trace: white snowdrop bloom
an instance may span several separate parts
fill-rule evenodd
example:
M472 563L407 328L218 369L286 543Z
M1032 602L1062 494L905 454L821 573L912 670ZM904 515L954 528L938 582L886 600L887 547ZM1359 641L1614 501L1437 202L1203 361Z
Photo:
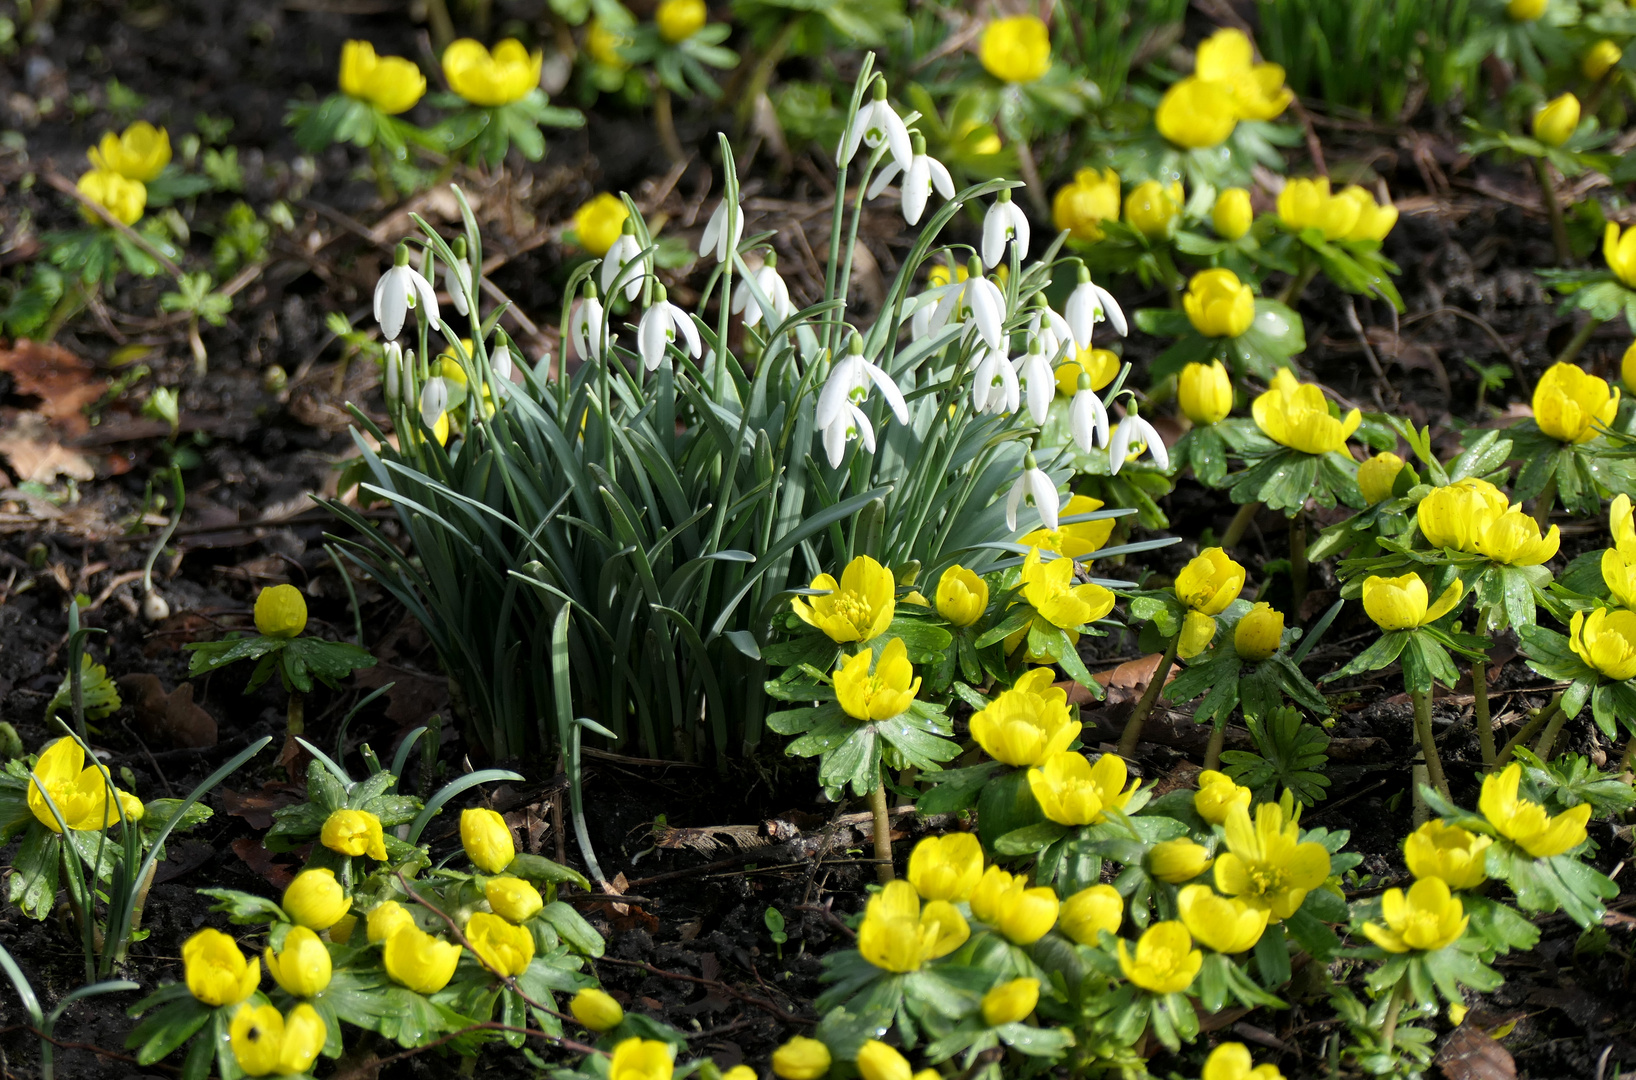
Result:
M821 429L823 442L831 468L838 468L842 460L847 442L855 438L860 440L868 451L873 453L876 447L874 431L867 416L849 400L845 400L832 421Z
M574 309L570 317L570 340L576 354L582 361L600 358L607 349L609 335L605 312L593 284L586 281L584 293L580 302Z
M846 405L860 405L867 399L871 384L879 390L900 423L909 423L908 407L902 392L890 375L863 355L861 338L854 332L847 354L832 369L821 391L816 408L815 422L818 427L827 429L845 410Z
M457 240L456 260L454 264L445 266L443 275L444 287L458 313L462 316L469 314L467 292L471 285L472 276L470 264L464 253L465 247L463 242Z
M1133 447L1145 448L1161 468L1169 468L1168 451L1163 440L1153 426L1140 416L1133 400L1128 406L1126 414L1113 431L1109 447L1110 474L1116 475L1124 465Z
M395 404L401 391L403 349L395 342L388 342L383 348L383 393L389 405Z
M424 425L429 428L434 428L438 420L446 411L449 398L446 382L440 375L428 379L422 389L421 408L421 418Z
M656 370L666 355L667 346L681 338L691 356L698 359L702 353L702 343L690 316L678 306L669 302L664 286L656 286L653 303L644 314L638 326L638 350L647 371Z
M962 287L960 303L963 316L969 315L969 319L991 350L1002 351L1005 345L1003 326L1006 314L1005 297L997 285L983 276L975 266Z
M751 279L770 302L775 323L781 323L792 315L795 309L790 297L788 287L777 271L777 258L774 252L769 251L762 266L743 279L735 286L731 309L734 314L742 314L745 326L755 326L760 323L765 313L761 304L756 299L750 288Z
M718 262L727 262L731 252L735 251L742 236L744 224L742 210L730 204L725 195L717 205L706 225L698 249L700 256L713 254Z
M493 370L496 380L501 383L510 383L513 366L513 359L509 345L505 338L499 337L489 356L490 364Z
M599 283L602 294L612 296L617 281L628 302L634 302L640 294L645 276L651 272L647 259L639 259L642 249L632 230L628 217L623 230L604 256L599 273Z
M992 268L999 265L1003 258L1006 243L1013 242L1019 260L1026 260L1030 241L1030 228L1026 217L1018 206L1012 201L1010 189L1001 189L985 215L981 248L982 260L987 267Z
M1121 308L1109 293L1092 282L1088 269L1081 265L1078 271L1078 281L1065 306L1066 322L1079 349L1091 348L1094 323L1106 320L1118 335L1125 336L1128 332L1128 326Z
M1100 396L1092 390L1090 377L1082 372L1079 377L1078 388L1070 406L1070 431L1075 442L1083 452L1088 452L1095 446L1106 447L1109 443L1109 418Z
M901 169L895 159L887 164L868 189L867 199L877 198L893 180L901 175L900 190L900 205L905 222L912 226L918 224L933 189L950 201L955 197L956 191L952 178L944 165L926 153L924 138L917 132L911 133L912 156L908 169Z
M887 100L888 87L882 77L874 83L871 99L863 104L851 119L838 147L836 162L839 167L845 165L855 156L861 144L873 149L886 142L894 162L901 171L907 172L912 165L913 148L907 128Z
M1030 341L1030 350L1016 362L1017 375L1026 389L1026 397L1030 416L1036 424L1044 424L1056 392L1056 377L1051 363L1040 348L1040 340L1036 337Z
M1059 525L1060 498L1056 487L1044 471L1038 468L1035 456L1031 452L1026 455L1023 471L1013 486L1007 500L1006 513L1008 529L1014 532L1017 528L1017 511L1020 505L1026 502L1034 506L1046 529L1055 530Z
M420 273L409 266L409 250L407 244L400 244L395 255L394 265L384 273L377 283L373 298L373 312L386 340L393 340L401 333L409 310L417 306L423 306L430 325L435 327L439 321L439 311L434 288Z
M1066 319L1047 305L1043 293L1038 293L1035 298L1028 329L1028 336L1031 342L1037 340L1047 360L1053 364L1062 358L1072 340L1072 336Z
M1007 414L1016 412L1020 406L1020 389L1015 368L1003 351L980 345L970 361L973 374L972 397L974 411L980 413Z

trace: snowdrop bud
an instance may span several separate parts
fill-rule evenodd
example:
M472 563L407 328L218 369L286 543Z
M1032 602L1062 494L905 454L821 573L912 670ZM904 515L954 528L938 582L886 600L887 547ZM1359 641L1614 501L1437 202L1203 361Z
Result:
M490 362L497 380L505 382L510 380L513 367L513 361L511 353L509 340L503 332L497 332L494 348L490 355Z
M169 617L170 608L166 600L155 590L147 592L144 596L141 607L142 617L149 622L159 622Z
M421 414L422 421L428 428L435 427L439 418L446 412L448 400L448 393L446 383L442 377L432 377L426 383L422 391Z

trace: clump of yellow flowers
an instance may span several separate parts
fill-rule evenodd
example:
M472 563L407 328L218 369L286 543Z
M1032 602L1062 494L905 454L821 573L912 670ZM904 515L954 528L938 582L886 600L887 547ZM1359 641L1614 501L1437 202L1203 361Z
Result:
M1235 29L1221 29L1198 46L1194 73L1178 81L1165 93L1154 116L1159 132L1174 145L1188 150L1214 148L1227 140L1241 120L1267 121L1279 117L1293 99L1293 95L1284 85L1284 71L1280 65L1254 62L1253 46L1248 36Z

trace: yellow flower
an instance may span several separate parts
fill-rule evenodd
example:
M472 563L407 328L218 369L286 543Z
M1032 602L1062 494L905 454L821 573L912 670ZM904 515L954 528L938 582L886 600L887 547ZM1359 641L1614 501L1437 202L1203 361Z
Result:
M1183 300L1184 310L1194 328L1203 336L1214 338L1235 338L1249 329L1255 318L1254 293L1231 270L1217 268L1201 271L1193 276Z
M1271 910L1254 906L1241 899L1218 895L1206 884L1185 885L1178 894L1177 905L1180 919L1191 934L1199 943L1219 953L1236 954L1252 949L1260 939L1268 923Z
M306 603L299 589L288 583L261 589L254 606L254 622L259 633L269 638L294 638L302 633L306 625L308 616Z
M1636 608L1636 552L1617 547L1604 550L1601 561L1601 574L1615 601L1627 608Z
M1533 21L1541 18L1548 6L1549 0L1509 0L1506 11L1509 17L1515 21Z
M1496 563L1517 566L1538 566L1556 556L1560 545L1559 527L1553 524L1542 537L1537 520L1532 515L1524 513L1519 505L1511 508L1488 523L1477 541L1478 552Z
M405 58L393 56L377 56L370 41L350 40L343 45L339 76L340 90L349 96L369 103L386 115L398 115L413 107L425 93L427 83L424 75L415 63Z
M1411 873L1417 878L1437 878L1443 880L1449 888L1459 890L1476 888L1486 880L1485 851L1492 843L1492 838L1445 823L1442 819L1432 819L1410 834L1404 842L1405 861Z
M1246 576L1245 568L1230 557L1219 546L1206 549L1192 559L1175 578L1174 591L1179 600L1189 608L1211 616L1221 613L1242 591Z
M1387 632L1416 629L1440 619L1455 608L1463 596L1464 588L1461 579L1455 578L1434 603L1428 606L1429 596L1425 583L1418 575L1411 573L1394 578L1371 576L1364 581L1362 597L1366 613L1382 630Z
M1620 393L1617 387L1610 389L1605 380L1592 375L1575 365L1559 362L1547 370L1536 385L1532 401L1534 419L1543 433L1564 443L1581 444L1597 437L1597 426L1607 427L1613 421L1618 409ZM1632 244L1633 255L1636 255L1636 244Z
M868 1039L860 1047L856 1057L856 1067L864 1080L912 1080L913 1071L908 1061L894 1048L876 1039Z
M1628 495L1619 494L1611 501L1609 515L1609 526L1617 550L1628 555L1636 555L1636 512Z
M1327 241L1347 239L1358 224L1362 208L1357 200L1332 195L1328 178L1292 178L1287 181L1277 200L1278 217L1287 229L1298 233L1310 228L1319 230Z
M1621 360L1621 381L1625 389L1629 390L1636 385L1636 340L1626 348Z
M328 933L330 941L340 945L346 945L350 943L352 934L359 920L356 915L349 913L343 917L330 927Z
M1030 789L1046 817L1059 824L1075 826L1099 823L1109 809L1123 809L1134 792L1136 784L1124 790L1127 772L1123 759L1116 754L1104 754L1093 766L1083 754L1065 750L1048 756L1039 767L1032 768L1028 774Z
M1086 168L1076 171L1072 182L1059 188L1053 200L1053 223L1057 231L1068 230L1073 239L1091 243L1102 239L1101 221L1118 219L1120 208L1120 180L1115 170Z
M1008 875L992 866L972 896L972 913L977 917L988 923L1014 944L1029 945L1043 937L1055 924L1061 905L1054 891L1048 887L1026 888L1025 878Z
M144 120L139 120L127 127L122 134L104 133L97 147L89 150L87 156L94 169L110 171L128 179L146 184L159 176L172 158L167 129L156 127Z
M1570 644L1576 655L1606 678L1615 681L1623 681L1636 677L1636 611L1598 607L1588 614L1583 611L1574 612L1570 627Z
M394 981L420 994L430 995L442 989L452 977L462 952L460 945L443 941L412 926L404 926L387 938L383 953L383 962L386 973Z
M1178 404L1191 422L1198 425L1216 424L1230 415L1234 400L1234 392L1230 375L1220 360L1212 360L1209 365L1195 362L1186 364L1178 379Z
M922 680L913 674L913 666L907 658L904 639L894 637L883 649L871 673L872 651L867 649L844 660L834 674L834 687L838 702L849 717L862 721L885 720L901 715L912 705Z
M991 75L1004 82L1018 84L1034 82L1046 74L1050 66L1051 45L1048 29L1043 21L1031 14L990 20L984 28L979 43L979 58L982 65Z
M141 804L127 793L113 787L107 768L96 764L85 766L82 746L73 737L63 737L54 742L40 754L32 771L26 798L27 804L36 819L53 832L63 831L46 800L47 793L70 830L101 830L119 819L120 808L130 822L141 818ZM121 805L117 809L109 803L108 794L112 787Z
M1238 621L1234 634L1234 647L1240 658L1253 662L1259 662L1272 656L1280 646L1285 625L1284 613L1272 609L1266 602L1258 602Z
M939 836L930 836L921 840L911 853L907 877L920 896L929 900L960 901L968 899L983 873L983 852L979 840L972 833L954 832Z
M1100 930L1116 935L1123 920L1124 900L1117 890L1110 884L1097 884L1076 892L1063 903L1059 917L1059 927L1069 938L1082 945L1094 946L1098 943Z
M235 1012L229 1025L229 1044L239 1067L248 1077L306 1074L327 1041L327 1029L324 1021L312 1005L302 1002L284 1016L272 1005L254 1006L246 1002Z
M1182 185L1175 180L1166 186L1155 180L1148 180L1136 186L1125 199L1124 214L1127 224L1150 239L1162 238L1169 235L1177 224L1185 201Z
M1148 854L1148 867L1151 874L1165 882L1178 885L1196 878L1212 865L1213 860L1203 846L1183 837L1156 843Z
M1050 624L1062 629L1074 629L1105 617L1113 608L1116 598L1110 590L1094 583L1072 584L1074 561L1070 558L1057 558L1047 562L1042 561L1040 548L1033 547L1026 558L1020 576L1023 598Z
M1093 348L1078 350L1074 359L1066 359L1056 370L1058 393L1070 398L1078 392L1080 375L1084 374L1089 377L1092 390L1099 390L1111 383L1123 365L1121 357L1109 349Z
M321 843L327 848L340 854L356 857L366 855L381 862L387 859L383 831L379 818L371 812L348 809L341 809L331 813L324 823L320 836Z
M293 879L283 894L281 905L294 923L316 931L322 931L334 925L351 907L351 899L346 896L342 886L335 878L334 872L327 868L315 868L302 871Z
M600 1032L611 1030L623 1022L624 1014L622 1007L609 993L597 988L585 988L578 991L570 1001L569 1008L576 1021L588 1030Z
M1050 686L1051 669L1041 667L1042 676L1031 673L1018 680L1012 688L1002 692L989 705L971 715L970 726L972 736L989 756L1008 765L1023 767L1036 766L1067 747L1080 733L1081 723L1072 719L1066 700L1066 691Z
M991 1026L1020 1022L1033 1012L1038 1002L1040 991L1040 980L1030 977L1022 977L1000 984L987 992L981 1000L981 1009L985 1023Z
M1473 553L1478 553L1480 538L1489 524L1507 511L1508 502L1503 492L1489 482L1473 477L1468 477L1434 489L1417 506L1417 523L1423 535L1432 546Z
M1349 185L1334 198L1350 200L1358 207L1358 218L1343 239L1358 241L1382 241L1396 224L1399 214L1393 203L1378 204L1370 192L1359 185Z
M1225 774L1214 770L1203 770L1198 777L1198 789L1194 796L1195 811L1209 824L1223 824L1234 807L1248 810L1252 797L1251 789L1239 785Z
M1284 807L1276 803L1265 803L1257 807L1253 824L1247 810L1235 806L1225 820L1225 839L1229 851L1218 856L1215 866L1215 884L1222 893L1239 897L1252 907L1268 909L1273 920L1288 918L1301 906L1308 892L1322 884L1329 876L1330 854L1320 843L1299 841L1299 825L1293 818L1286 823Z
M287 931L281 951L276 952L270 947L264 953L267 969L279 986L295 997L311 997L328 987L332 973L332 963L328 949L313 930L302 926L296 926Z
M868 641L886 631L893 617L895 605L895 579L891 571L867 556L857 556L844 569L839 584L830 574L820 574L811 583L812 590L829 590L828 595L792 598L791 605L796 615L805 622L821 630L837 643Z
M927 275L927 285L930 289L968 280L969 272L965 264L958 264L953 267L953 277L948 263L943 262L936 262L931 265Z
M486 107L503 106L520 100L539 85L543 57L540 51L529 52L517 39L510 38L500 41L491 52L474 39L462 38L450 44L442 56L443 71L452 90L470 103Z
M401 904L396 901L388 900L371 909L366 916L366 931L367 941L371 944L376 944L389 939L399 928L416 926L414 916Z
M671 1080L674 1068L671 1045L663 1041L633 1037L621 1041L614 1048L609 1067L609 1080Z
M1535 858L1545 858L1564 853L1582 844L1586 838L1585 825L1590 815L1590 804L1582 803L1554 816L1549 815L1543 806L1518 796L1522 765L1514 762L1499 773L1485 776L1479 800L1479 810L1501 835L1513 841Z
M691 37L704 26L707 18L707 10L704 0L661 0L655 15L655 22L663 39L670 44L679 43Z
M1605 228L1603 249L1605 260L1618 279L1627 287L1636 288L1636 226L1627 227L1622 233L1617 223L1609 222Z
M501 916L484 912L479 912L472 915L465 925L464 932L474 951L487 969L502 977L514 976L522 973L527 969L535 951L533 937L528 928L514 925Z
M619 237L629 213L628 208L617 196L605 192L599 194L579 207L573 219L579 246L588 253L600 258L605 255ZM670 0L670 2L688 2L688 0Z
M1391 953L1404 953L1412 950L1435 951L1451 945L1463 934L1469 920L1458 897L1451 895L1448 885L1441 878L1429 877L1418 880L1407 892L1396 888L1387 890L1382 897L1382 913L1386 926L1371 921L1364 923L1362 928L1366 936L1379 947Z
M1240 119L1271 120L1280 115L1293 99L1293 95L1284 85L1285 72L1281 66L1268 63L1254 64L1252 43L1244 33L1234 29L1221 29L1200 44L1196 52L1195 77L1207 83L1223 84Z
M1222 1043L1215 1048L1206 1061L1201 1074L1201 1080L1283 1080L1283 1076L1275 1065L1268 1063L1252 1067L1252 1056L1243 1043Z
M927 960L939 958L960 947L969 938L969 926L951 903L939 900L928 901L923 907L914 886L910 882L898 880L888 883L868 901L858 932L857 944L860 954L873 965L884 970L901 973L917 970Z
M832 1059L829 1049L822 1041L802 1036L794 1036L773 1053L771 1064L775 1074L783 1080L817 1080L828 1072Z
M1236 100L1225 86L1190 76L1175 82L1164 94L1154 116L1155 125L1162 136L1174 144L1185 149L1204 149L1220 145L1233 133L1239 119Z
M142 217L146 200L146 188L142 182L125 178L110 170L94 169L82 175L76 183L76 189L89 200L106 210L114 219L126 225L132 225ZM94 225L102 221L87 208L82 208L82 215Z
M1360 491L1366 503L1373 506L1391 497L1396 480L1405 465L1403 458L1391 452L1382 452L1362 462L1358 467L1357 480Z
M961 627L969 626L979 620L988 607L989 589L985 580L973 571L956 564L946 569L940 577L936 591L936 609L941 616L954 626Z
M1361 412L1354 407L1343 419L1331 415L1328 402L1319 385L1299 383L1287 368L1279 368L1268 391L1258 396L1252 404L1252 415L1259 429L1276 443L1310 454L1345 453L1346 442L1361 423Z
M1109 539L1116 519L1108 518L1097 520L1060 524L1056 530L1042 528L1024 535L1018 543L1073 559L1082 559L1101 549ZM1059 512L1059 521L1065 522L1074 517L1100 510L1104 504L1102 500L1083 495L1073 495ZM1101 600L1099 594L1088 594Z
M185 983L191 994L203 1004L215 1007L238 1004L255 993L260 980L260 961L254 957L246 961L235 941L228 935L212 928L205 928L194 934L184 942L182 949Z
M473 864L491 874L498 874L510 864L515 856L515 844L510 830L499 813L485 808L472 808L461 811L460 827L462 846Z
M529 882L513 877L493 877L484 882L484 893L492 911L516 925L523 923L543 909L543 900L537 888Z
M597 18L592 18L587 27L584 45L586 52L595 63L619 71L627 69L630 65L621 53L621 49L632 44L633 39L616 28L612 28Z
M1254 216L1249 193L1246 189L1239 187L1230 187L1222 190L1218 195L1212 210L1212 226L1219 235L1226 240L1237 240L1244 236L1253 224Z
M1560 147L1572 136L1580 121L1580 103L1575 95L1569 91L1552 100L1535 112L1532 121L1532 133L1535 139L1551 147Z
M1595 43L1584 55L1581 62L1581 70L1586 79L1593 81L1599 81L1622 60L1622 49L1609 39L1602 39Z
M1192 940L1185 926L1179 921L1164 921L1152 924L1139 938L1133 958L1126 941L1120 940L1118 944L1118 961L1125 978L1138 987L1159 994L1181 993L1190 986L1202 966L1203 953L1192 947Z

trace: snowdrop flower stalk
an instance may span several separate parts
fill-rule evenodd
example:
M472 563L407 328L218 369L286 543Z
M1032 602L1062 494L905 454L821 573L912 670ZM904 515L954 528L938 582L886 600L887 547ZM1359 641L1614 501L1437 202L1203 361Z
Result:
M423 306L429 325L436 326L439 322L439 311L434 288L420 273L409 266L409 249L407 243L400 243L395 253L394 264L378 281L373 298L373 311L385 339L391 341L401 333L408 312L412 307Z
M908 406L900 389L889 374L864 356L862 336L853 331L847 353L832 369L821 391L816 408L815 422L818 427L828 430L847 411L846 405L859 406L867 400L871 384L878 389L901 424L909 424Z
M1109 293L1092 282L1088 269L1081 263L1078 269L1078 283L1070 295L1065 308L1066 323L1078 348L1087 349L1091 347L1094 324L1106 320L1119 336L1128 334L1128 325L1121 308Z
M1070 431L1077 446L1084 452L1089 452L1095 446L1109 446L1109 418L1100 396L1092 389L1090 376L1082 371L1078 379L1078 387L1070 407Z
M918 132L911 132L912 157L907 169L901 169L895 159L884 167L870 186L866 198L871 199L878 197L890 183L901 175L899 186L901 211L907 224L916 226L923 214L933 188L947 200L953 200L956 192L951 176L944 165L927 154L924 137Z
M907 174L913 165L915 153L908 130L887 100L888 88L884 77L875 81L870 100L859 107L849 123L838 148L836 164L844 167L856 154L861 144L873 149L885 142L897 168Z
M451 249L455 258L453 263L444 267L444 287L458 313L465 317L469 312L467 293L472 287L472 274L467 255L466 241L464 237L456 237L451 244Z
M769 250L762 266L742 279L734 291L731 310L735 314L742 314L744 325L750 327L758 325L766 312L752 290L751 281L770 303L770 324L781 323L792 315L795 309L790 297L788 287L778 272L776 252Z
M608 347L608 326L603 306L600 301L595 284L587 280L584 284L581 301L570 317L569 336L576 354L584 361L600 359Z
M641 258L642 248L634 234L634 220L628 215L623 223L621 232L604 256L600 269L599 282L602 293L611 297L617 287L622 290L628 302L634 302L640 294L645 277L651 273L649 259Z
M1031 450L1025 455L1023 472L1014 484L1008 497L1006 511L1008 529L1015 532L1017 528L1017 512L1019 505L1026 502L1034 506L1045 528L1052 530L1058 529L1060 501L1056 486L1039 466Z
M685 343L687 352L694 358L702 356L702 342L690 316L679 307L669 301L665 287L656 284L653 302L644 314L638 326L638 351L648 372L656 370L666 355L667 346L679 340Z
M1005 247L1008 242L1013 244L1018 260L1026 259L1030 241L1030 228L1026 216L1012 200L1010 188L999 190L985 216L981 249L983 263L990 268L998 266L1004 256Z
M1169 468L1168 452L1164 442L1152 424L1140 416L1135 399L1131 398L1126 405L1126 414L1112 433L1109 448L1110 475L1116 475L1126 462L1133 446L1146 449L1161 468Z
M1017 375L1026 388L1029 413L1035 424L1043 425L1056 392L1056 377L1050 361L1042 349L1042 341L1038 335L1030 339L1029 350L1016 364Z

